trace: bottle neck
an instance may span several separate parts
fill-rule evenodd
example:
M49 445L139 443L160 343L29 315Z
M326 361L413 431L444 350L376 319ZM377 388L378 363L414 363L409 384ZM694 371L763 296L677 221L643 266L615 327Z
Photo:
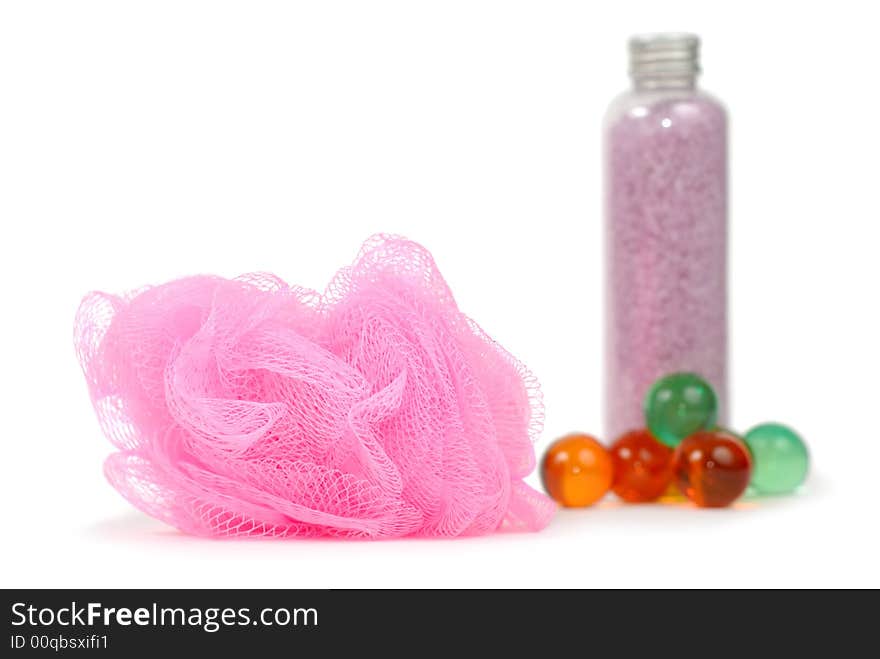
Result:
M696 75L690 74L666 76L640 76L632 75L632 81L633 87L636 91L643 92L684 91L694 91L696 88Z

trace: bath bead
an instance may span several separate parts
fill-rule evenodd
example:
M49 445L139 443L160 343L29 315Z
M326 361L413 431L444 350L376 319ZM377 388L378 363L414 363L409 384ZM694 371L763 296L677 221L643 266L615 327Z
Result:
M609 450L614 470L612 489L617 496L628 502L646 502L655 500L667 490L672 478L672 449L658 442L647 429L628 431L613 443Z
M753 459L753 471L750 483L759 494L779 494L790 493L803 483L807 475L809 459L806 446L798 434L789 427L775 423L765 423L755 427L746 433L744 439Z
M603 497L611 485L613 473L611 459L603 446L593 437L583 434L572 434L559 439L550 446L543 459L541 473L544 486L549 495L563 506L570 507L582 507L591 505Z
M675 447L686 437L700 430L710 429L714 426L717 416L717 399L712 387L700 376L690 373L674 373L657 380L650 389L645 400L644 407L647 426L656 438L668 446Z
M751 460L747 447L736 435L724 430L700 431L685 438L677 447L673 459L675 480L681 492L700 507L722 507L730 504L742 495L749 483L751 472Z

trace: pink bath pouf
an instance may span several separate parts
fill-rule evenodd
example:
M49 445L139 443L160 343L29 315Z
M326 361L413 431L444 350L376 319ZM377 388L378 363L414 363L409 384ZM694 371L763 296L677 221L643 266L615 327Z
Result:
M93 292L83 300L75 321L75 344L102 430L118 450L105 463L106 477L137 508L187 533L210 536L323 536L381 538L408 536L450 537L485 534L499 530L539 530L549 522L556 504L522 482L535 466L533 443L541 430L542 408L538 383L529 371L460 311L429 253L417 243L381 234L366 241L353 265L339 271L323 294L292 285L270 274L250 274L232 280L210 276L189 277L121 296Z

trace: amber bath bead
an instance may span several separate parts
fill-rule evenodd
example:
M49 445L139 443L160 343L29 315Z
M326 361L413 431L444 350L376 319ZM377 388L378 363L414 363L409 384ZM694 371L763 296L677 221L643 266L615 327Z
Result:
M742 495L749 483L752 469L750 454L742 440L734 434L724 430L697 432L685 438L676 448L673 460L675 480L679 488L685 496L700 507L723 507L729 505Z

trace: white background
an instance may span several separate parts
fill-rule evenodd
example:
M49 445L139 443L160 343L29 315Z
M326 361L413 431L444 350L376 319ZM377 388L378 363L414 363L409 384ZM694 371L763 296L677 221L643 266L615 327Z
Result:
M252 586L263 587L466 586L880 586L878 529L880 481L878 310L880 227L877 21L869 2L799 3L615 2L158 2L4 2L0 11L0 311L2 586ZM362 240L377 231L402 233L430 247L463 308L541 377L548 421L538 450L569 429L601 432L601 116L609 100L626 86L625 40L632 32L668 29L697 31L704 38L704 85L726 101L732 116L731 289L733 426L742 429L773 418L798 427L811 446L814 470L803 495L719 511L604 504L593 509L563 512L540 534L444 541L332 542L210 541L181 535L133 510L103 479L100 466L112 448L99 432L72 346L72 320L80 297L92 288L115 292L188 274L273 270L289 281L321 289L336 269L352 260Z

